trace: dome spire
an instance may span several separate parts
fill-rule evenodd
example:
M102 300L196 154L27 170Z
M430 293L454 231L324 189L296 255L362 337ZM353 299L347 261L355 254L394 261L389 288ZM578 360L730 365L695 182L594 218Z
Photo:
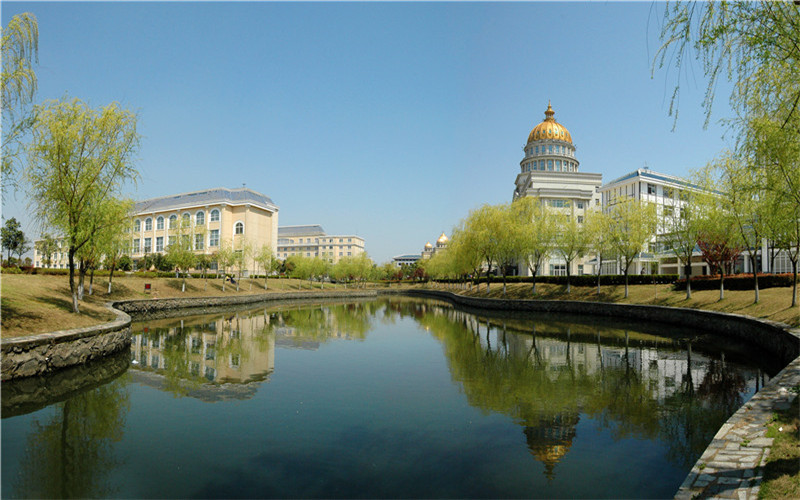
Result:
M554 112L551 106L550 100L548 100L548 107L546 111L545 112L546 117L545 121L555 121L554 118Z

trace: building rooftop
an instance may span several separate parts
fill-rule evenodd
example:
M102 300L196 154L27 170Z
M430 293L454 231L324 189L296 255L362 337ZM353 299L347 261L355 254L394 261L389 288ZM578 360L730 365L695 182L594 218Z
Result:
M643 169L638 169L611 181L605 184L602 188L634 178L638 176L644 179L651 179L656 181L667 182L700 190L700 187L687 181L687 180L679 177L667 174L664 174L652 171L648 168Z
M135 204L135 213L152 212L217 204L240 205L250 204L269 211L277 212L278 208L268 196L246 188L232 189L221 187L204 190L148 199L140 201Z
M322 235L326 234L321 225L296 225L292 226L279 226L278 231L278 238L300 236Z
M401 255L393 257L393 260L418 260L422 257L421 256L420 254L404 254L406 255Z

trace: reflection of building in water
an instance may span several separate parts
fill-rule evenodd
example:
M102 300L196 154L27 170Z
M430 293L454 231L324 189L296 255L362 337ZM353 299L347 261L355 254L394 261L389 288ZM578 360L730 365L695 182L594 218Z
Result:
M680 341L640 332L588 324L571 324L566 320L489 320L448 307L439 307L433 314L447 320L429 323L445 345L454 379L461 383L470 403L485 409L509 414L522 425L531 454L544 464L546 476L551 479L555 476L555 466L570 451L580 417L586 415L602 426L614 421L644 434L667 431L659 427L660 409L692 399L701 407L739 407L740 395L748 389L740 370L723 380L724 354L719 358L696 352ZM473 377L473 373L484 373L486 378ZM755 385L757 376L746 377Z
M233 314L227 317L222 316L200 323L193 323L189 320L180 320L180 325L164 328L147 328L133 334L131 347L132 359L138 370L146 369L164 373L171 372L189 379L204 379L207 383L223 384L227 383L242 384L265 381L274 370L274 355L275 343L274 336L265 331L269 326L269 316L263 315L244 317L238 314Z
M559 372L566 370L593 375L604 369L613 369L627 366L639 373L655 400L661 402L690 382L695 390L708 372L710 358L698 353L691 354L691 372L686 352L676 352L674 345L668 343L662 346L642 346L640 342L631 341L626 348L624 337L618 340L620 345L607 345L611 339L605 337L602 344L585 342L585 337L579 341L570 341L570 329L557 330L551 327L531 331L529 335L506 332L495 326L490 327L476 317L450 308L450 315L459 316L458 321L462 321L473 334L480 332L479 339L485 349L506 349L510 356L529 357L531 361L545 365L554 381ZM487 328L490 336L487 341Z
M529 450L534 457L544 464L546 478L554 479L554 467L566 454L572 445L572 441L576 434L576 426L579 421L579 414L574 411L567 411L556 415L542 415L536 423L526 422L524 432Z

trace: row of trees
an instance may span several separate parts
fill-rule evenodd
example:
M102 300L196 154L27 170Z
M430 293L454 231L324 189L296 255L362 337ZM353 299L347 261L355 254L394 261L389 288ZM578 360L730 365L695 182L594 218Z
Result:
M544 201L534 197L525 197L508 204L486 205L474 210L454 229L447 251L437 253L423 264L428 274L434 278L478 277L484 269L488 277L495 268L503 276L503 293L506 294L506 278L511 269L521 264L527 267L533 277L532 293L536 294L536 279L545 260L558 258L564 262L567 279L567 292L571 291L570 280L573 264L585 256L595 255L599 286L600 261L616 259L620 261L620 266L626 279L625 296L628 296L628 274L635 259L655 233L657 221L654 205L627 198L616 205L607 213L590 210L578 213L572 206L564 210L550 207Z
M720 300L724 299L724 278L744 249L752 268L757 269L759 252L765 239L771 241L774 248L786 253L794 269L793 307L797 305L797 266L800 243L800 218L791 215L792 203L775 191L763 190L741 163L727 157L709 165L698 177L703 189L684 191L681 204L661 207L660 214L654 204L627 198L611 206L607 212L588 211L580 217L574 210L553 209L541 200L531 197L519 199L509 204L483 206L471 212L455 229L447 250L422 263L428 275L435 278L460 278L480 275L483 270L488 277L495 268L503 278L503 293L506 294L506 277L510 269L520 265L525 265L533 277L532 293L536 294L536 278L546 260L555 258L564 263L567 277L567 292L571 292L570 277L574 263L587 256L593 256L599 294L601 262L617 262L625 280L625 297L628 297L628 275L635 260L649 247L659 253L669 252L685 267L687 299L691 298L692 262L698 251L713 273L720 274ZM754 302L759 301L758 274L754 273Z
M800 8L796 2L763 0L752 2L713 1L701 3L680 0L666 4L661 29L662 45L655 58L653 69L674 65L677 80L669 111L677 117L682 69L686 62L696 58L701 64L708 84L704 102L707 126L710 119L718 78L728 78L734 85L728 100L734 115L724 119L735 139L735 146L721 154L707 169L708 187L724 191L729 207L719 213L723 220L717 232L736 236L729 246L758 247L763 237L772 239L789 254L794 273L793 306L797 304L797 266L800 226L800 79L796 76L800 63ZM748 255L754 268L757 256L751 251ZM758 302L758 275L754 275L756 296Z

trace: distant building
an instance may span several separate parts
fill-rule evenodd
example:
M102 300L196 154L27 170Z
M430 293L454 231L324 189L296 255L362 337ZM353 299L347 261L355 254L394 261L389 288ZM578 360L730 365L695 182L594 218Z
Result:
M432 257L435 253L446 249L449 243L449 239L444 232L443 232L437 240L435 246L428 242L425 245L421 254L421 259L428 259Z
M413 265L421 259L421 254L407 254L405 255L396 256L392 260L392 264L399 268L404 265Z
M182 226L187 229L196 253L213 255L226 242L231 244L234 249L246 243L256 249L266 245L277 251L278 208L268 196L246 188L231 189L220 187L211 189L171 195L139 201L134 205L128 253L137 265L145 256L157 253L165 253L168 246L180 236L178 229ZM66 244L61 237L57 242L60 248L53 257L50 267L67 268ZM45 266L44 258L36 249L33 259L38 266Z
M365 252L365 242L363 238L355 235L328 235L320 225L296 225L294 226L282 226L278 228L278 239L277 256L284 260L291 256L300 255L308 257L326 257L335 263L343 257L357 256Z
M211 189L149 199L137 202L134 211L130 255L135 261L151 253L162 253L178 237L177 230L182 224L189 226L195 252L212 254L219 250L220 246L228 242L235 248L246 242L256 249L268 245L273 251L277 251L278 208L268 196L246 188L229 189L220 187Z

